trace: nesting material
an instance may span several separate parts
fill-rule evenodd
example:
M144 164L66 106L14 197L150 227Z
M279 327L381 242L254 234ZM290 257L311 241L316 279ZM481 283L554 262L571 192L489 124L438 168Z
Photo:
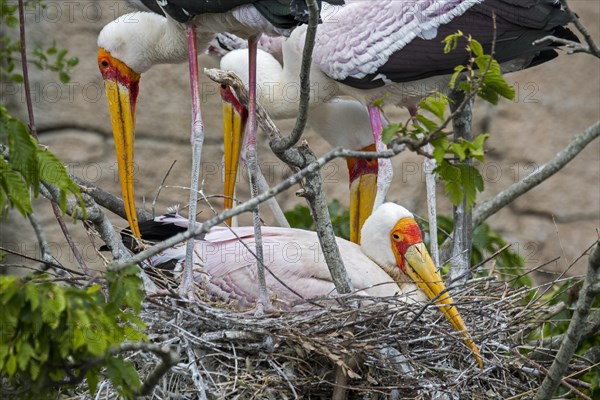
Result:
M152 399L195 399L199 398L216 399L292 399L299 398L328 399L332 397L337 367L347 375L348 399L421 399L530 398L544 376L544 368L550 367L551 359L532 361L520 353L536 345L527 336L554 312L545 302L528 300L534 291L539 294L539 288L510 288L508 283L489 277L471 280L463 290L449 289L484 359L484 370L478 367L468 348L434 304L408 304L396 298L367 299L357 296L340 297L337 305L317 306L322 300L312 299L310 310L255 317L253 311L239 313L226 306L202 300L190 305L181 305L171 298L155 298L146 304L142 317L148 325L148 335L154 343L172 346L180 355L180 362L164 376L154 390ZM151 353L138 352L129 356L143 379L160 363L160 359ZM99 385L99 398L113 398L114 391L106 380ZM546 349L551 356L557 350Z

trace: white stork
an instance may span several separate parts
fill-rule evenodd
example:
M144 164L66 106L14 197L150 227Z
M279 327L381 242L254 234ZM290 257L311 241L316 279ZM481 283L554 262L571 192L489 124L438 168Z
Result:
M379 151L384 148L381 139L382 122L379 108L372 105L375 100L382 99L395 105L407 107L413 116L419 100L435 91L445 92L454 67L467 61L467 51L456 51L444 55L442 41L447 35L460 31L479 40L488 51L494 36L493 14L497 22L495 57L502 65L504 73L527 68L550 60L558 55L552 45L532 45L535 40L550 34L571 39L575 36L563 27L570 19L555 0L526 0L518 2L511 0L476 0L400 1L388 0L350 1L343 7L329 7L323 14L316 41L311 72L311 108L308 123L331 144L357 150L375 142ZM259 50L257 82L260 102L274 118L288 118L297 116L299 98L294 91L299 87L300 66L306 30L302 26L293 32L290 38L272 38L261 47L273 54ZM241 42L230 35L219 35L213 49L217 55L224 50L238 49L224 55L220 68L236 72L247 85L249 81L246 50L239 50ZM360 226L373 207L373 202L387 191L386 183L391 181L391 165L384 160L378 160L379 166L369 171L384 177L387 182L369 183L372 189L378 188L377 196L364 197L360 204L364 209L362 217L357 217L354 232L360 232ZM369 118L373 139L366 134L363 121L353 126L357 118ZM343 95L351 96L366 106L368 113L346 100L339 99ZM356 215L355 208L351 203L351 217ZM283 59L283 67L277 60ZM355 233L353 239L360 239Z
M455 329L460 333L481 368L482 360L478 349L472 340L458 311L431 259L422 239L420 230L412 214L402 206L392 203L385 203L375 210L362 227L362 241L360 245L338 238L337 240L346 269L358 294L379 297L389 297L396 296L409 302L433 300ZM265 253L264 262L268 269L267 284L275 308L284 311L289 311L299 304L307 304L304 300L328 297L335 293L335 287L323 256L319 251L319 240L315 232L289 228L264 227L263 234ZM226 302L240 310L253 309L259 298L259 292L254 282L257 272L256 259L246 250L254 248L253 227L239 227L231 228L215 227L195 242L194 270L196 283L208 297ZM177 232L177 225L184 231L187 222L184 218L171 214L141 224L142 237L151 236L155 240L165 240L171 225L172 233ZM185 246L180 245L150 259L149 263L154 267L181 270L185 259Z

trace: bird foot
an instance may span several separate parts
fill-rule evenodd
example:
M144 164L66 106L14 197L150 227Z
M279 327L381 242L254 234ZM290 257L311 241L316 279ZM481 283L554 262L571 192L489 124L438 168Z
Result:
M192 279L191 281L184 278L181 282L177 292L182 298L186 299L191 302L195 301L196 299L195 294L196 288L195 283Z

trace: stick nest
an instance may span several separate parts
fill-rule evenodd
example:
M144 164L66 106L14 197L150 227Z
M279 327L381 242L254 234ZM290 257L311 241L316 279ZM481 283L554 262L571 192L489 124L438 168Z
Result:
M162 377L149 399L197 399L203 391L208 399L292 399L296 398L331 399L337 372L344 371L349 399L457 399L530 397L543 379L543 368L550 365L551 357L533 363L516 350L525 344L528 334L552 313L551 306L530 300L533 288L510 289L507 283L488 278L472 279L460 293L451 290L455 303L484 359L484 370L479 368L469 350L436 306L431 304L408 304L397 298L367 298L359 296L339 297L337 302L314 300L304 310L256 317L253 311L246 313L233 312L223 305L202 301L183 305L169 298L156 298L147 302L142 317L148 325L148 334L151 342L172 347L179 354L180 362ZM153 353L139 351L129 356L144 380L161 361ZM107 380L100 384L96 398L112 398L113 390Z

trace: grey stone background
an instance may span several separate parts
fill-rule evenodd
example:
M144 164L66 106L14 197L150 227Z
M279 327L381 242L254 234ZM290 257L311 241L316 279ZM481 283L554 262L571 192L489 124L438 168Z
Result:
M87 1L45 1L47 8L27 12L27 32L29 49L36 43L48 45L54 40L81 60L68 85L61 84L55 74L31 68L35 115L41 141L60 157L74 174L90 181L113 193L120 193L110 122L96 59L96 37L103 26L117 16L130 10L125 2ZM600 118L600 64L592 56L563 54L557 60L535 68L506 76L518 91L515 102L502 101L497 108L478 102L474 131L491 133L486 164L481 167L487 186L479 201L487 199L549 160L575 136ZM513 244L513 249L527 258L527 267L533 268L556 257L561 259L544 267L536 276L540 280L550 279L555 273L564 271L597 237L600 224L600 143L596 141L565 169L487 221ZM161 65L142 76L138 106L136 146L136 191L138 203L150 208L161 181L172 162L178 160L158 200L155 212L163 214L168 206L187 203L189 180L191 164L189 83L186 65ZM222 194L220 164L222 155L221 112L217 86L202 77L203 109L206 137L203 159L204 192L208 195ZM418 213L425 214L425 187L420 158L407 153L394 158L394 181L388 199L402 204ZM38 248L32 229L12 211L8 221L2 221L0 244L37 258ZM49 203L42 199L35 202L35 207L51 241L54 256L65 265L76 266L54 219ZM328 197L347 203L347 174L343 160L326 167L323 172ZM82 253L92 268L102 270L104 261L96 250L99 240L92 243L81 225L71 224L70 228ZM599 44L600 2L596 0L570 1ZM259 156L265 175L271 184L279 182L289 170L270 153L262 135ZM24 89L14 84L2 83L1 101L22 118L26 118ZM313 132L307 131L304 137L318 154L324 154L330 147ZM304 202L290 191L277 197L284 211ZM238 183L238 198L248 199L247 178ZM567 275L580 274L585 270L586 260L579 260ZM402 110L388 110L392 120L406 120L407 114ZM218 67L218 60L203 55L201 65L207 67ZM449 212L451 208L439 186L441 212ZM291 130L293 120L277 121L284 132ZM273 222L268 208L262 207L265 223ZM212 216L211 211L203 204L200 219ZM111 221L121 227L127 224L119 218L110 214ZM250 217L243 216L239 224L250 223ZM214 198L213 203L219 209L221 201ZM17 258L9 257L6 262L18 262ZM2 27L3 34L15 34Z

